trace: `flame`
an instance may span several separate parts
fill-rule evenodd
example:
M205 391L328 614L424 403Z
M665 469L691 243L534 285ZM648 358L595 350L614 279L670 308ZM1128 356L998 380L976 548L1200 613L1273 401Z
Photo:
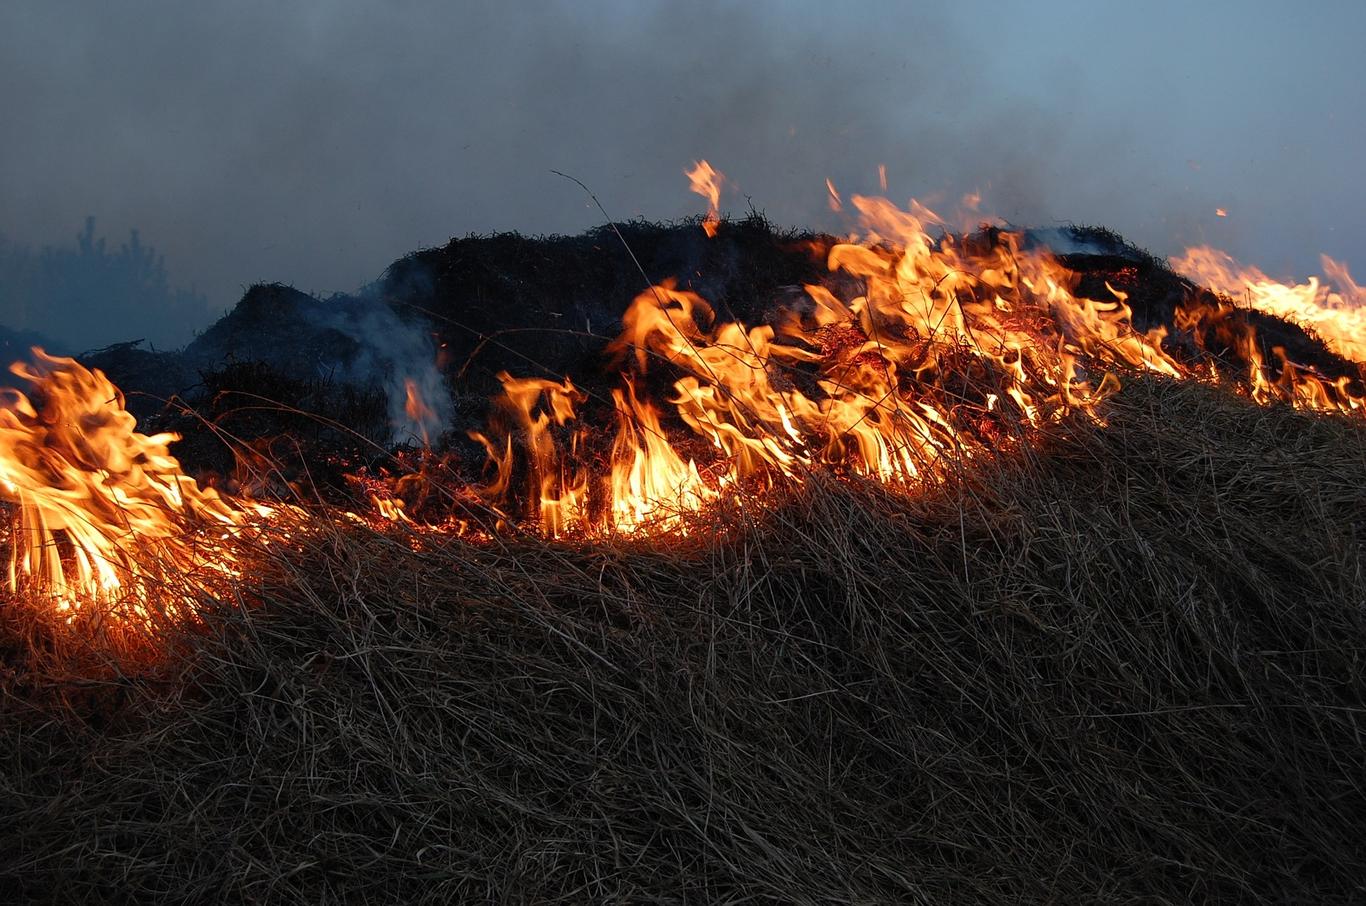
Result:
M612 501L611 524L619 532L632 532L647 528L662 530L686 530L685 514L699 510L716 496L716 489L705 484L694 461L685 462L668 441L655 408L638 397L634 381L628 379L623 389L613 390L613 399L618 419L618 429L612 448L612 466L608 489Z
M1170 262L1174 269L1222 294L1262 311L1311 328L1342 356L1356 362L1366 362L1366 293L1352 278L1346 266L1325 255L1321 256L1321 263L1331 282L1327 283L1312 275L1304 284L1289 284L1275 281L1255 267L1242 267L1227 253L1205 246L1191 248Z
M862 236L822 247L828 269L854 279L837 283L860 288L847 299L818 284L804 287L806 299L758 327L718 319L708 301L668 280L636 296L608 353L623 369L621 386L611 392L616 428L608 454L576 420L584 396L568 382L501 376L505 389L495 432L474 434L488 452L494 477L483 490L489 503L532 514L546 533L687 530L686 514L705 508L728 489L802 481L812 468L827 468L907 486L937 481L969 462L1008 447L1070 412L1103 421L1098 405L1119 388L1116 372L1145 371L1181 380L1218 377L1212 358L1178 361L1164 346L1168 329L1135 330L1126 292L1106 283L1106 299L1077 295L1078 278L1044 248L1022 249L1019 235L993 227L965 237L929 235L942 219L916 201L903 211L884 199L854 195ZM1228 308L1189 299L1177 312L1177 329L1196 331L1197 342L1228 350L1244 368L1244 392L1259 402L1281 401L1311 409L1352 411L1362 407L1347 378L1331 379L1289 359L1281 348L1264 350L1253 326ZM670 371L672 392L662 410L640 392L661 367ZM710 451L684 455L670 438L681 437ZM1358 292L1345 270L1335 264L1338 284ZM610 465L606 480L593 481L604 458ZM830 180L825 183L832 203L844 204Z
M430 446L430 432L429 427L438 421L438 417L433 409L423 400L416 380L412 378L404 379L405 397L404 411L410 422L417 428L424 447Z
M173 434L144 435L135 430L135 419L124 409L122 393L98 370L89 370L69 358L51 356L35 347L33 364L15 363L10 371L33 385L33 396L11 389L0 406L0 497L14 505L10 546L9 587L71 622L84 612L104 620L113 630L147 630L165 619L189 616L197 597L239 573L238 557L222 542L234 535L249 516L270 516L272 507L231 503L183 473L167 445L178 438Z
M838 212L842 210L843 206L843 202L839 193L833 183L828 177L825 181L828 197L828 204L831 211Z
M1347 377L1331 378L1266 344L1236 305L1195 292L1177 309L1174 329L1190 333L1196 344L1168 344L1166 329L1136 330L1125 290L1109 284L1097 299L1079 293L1080 278L1044 248L1026 245L1019 234L989 225L965 236L946 233L940 217L915 201L904 211L883 198L850 196L862 233L843 242L811 243L838 280L803 287L803 297L756 326L720 318L705 298L668 280L634 298L607 353L620 381L604 395L591 396L569 379L497 375L502 387L485 428L471 433L488 460L483 483L454 495L470 518L427 523L434 456L424 449L419 472L388 482L352 475L374 507L371 517L338 510L338 518L407 533L410 540L452 532L474 539L525 521L552 539L606 533L685 534L700 524L690 518L729 495L802 482L816 469L873 479L912 491L942 481L974 463L1028 445L1047 427L1070 415L1104 423L1103 401L1120 387L1118 374L1144 372L1185 380L1219 380L1238 367L1237 386L1253 399L1327 411L1361 411L1360 386ZM196 601L240 577L246 567L231 541L247 527L295 510L226 498L186 476L168 448L175 434L141 435L117 388L100 372L34 349L34 363L11 368L33 386L32 396L12 390L0 405L0 497L13 505L8 588L68 622L87 615L137 632L194 613ZM1303 321L1349 358L1366 361L1363 294L1342 264L1323 258L1331 284L1281 285L1211 249L1192 249L1174 264L1206 284L1270 313ZM711 205L704 226L714 236L722 176L701 160L688 175ZM409 378L404 412L424 433L436 415ZM611 419L611 431L591 430L589 424ZM845 204L829 180L831 202Z
M690 190L708 199L708 210L702 225L708 237L715 237L719 227L719 203L721 188L725 177L705 160L695 162L693 169L685 172L690 181Z
M504 386L491 433L476 432L493 466L484 497L499 506L522 506L547 533L682 528L685 514L702 509L727 487L801 480L811 468L826 467L902 484L937 480L961 464L1074 410L1089 413L1118 386L1109 368L1141 369L1176 377L1186 373L1162 348L1163 331L1136 332L1122 291L1100 301L1074 295L1075 276L1046 252L1022 252L1017 236L1001 231L999 243L969 247L964 240L930 238L927 228L939 219L920 205L903 212L881 198L852 197L866 231L861 241L836 244L827 251L828 268L856 278L863 294L843 300L821 285L805 286L807 303L786 311L772 323L753 327L717 319L707 300L668 281L637 295L623 318L624 330L608 350L625 368L622 387L612 392L616 428L608 481L593 483L591 463L603 458L575 418L584 397L568 382L499 376ZM640 396L641 381L664 365L673 372L671 410L662 412ZM706 469L672 445L665 420L711 449Z
M483 445L494 468L494 477L480 492L491 503L502 503L515 496L521 496L528 510L539 514L540 527L548 536L557 537L586 523L587 472L573 462L584 437L581 430L575 430L575 404L585 398L567 378L562 382L533 378L517 378L501 371L498 376L504 391L496 402L496 425L500 425L501 441L495 442L482 432L471 432L471 437ZM528 463L525 490L519 495L514 494L518 451ZM570 440L567 449L552 435L552 426L569 427Z

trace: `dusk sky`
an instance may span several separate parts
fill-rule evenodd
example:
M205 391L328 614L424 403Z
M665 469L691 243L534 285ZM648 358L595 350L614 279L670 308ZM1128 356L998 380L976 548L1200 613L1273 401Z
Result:
M750 202L780 224L847 230L852 225L826 210L826 177L846 192L876 192L878 163L886 163L891 198L904 205L911 196L948 209L966 192L980 190L983 210L1022 225L1103 224L1163 256L1206 242L1280 277L1317 273L1320 251L1366 271L1366 4L1242 2L673 3L223 2L12 0L0 8L0 236L31 246L71 242L88 214L115 245L134 227L165 256L172 283L196 286L210 301L205 311L146 312L187 338L222 314L253 281L281 281L316 292L357 289L404 253L473 231L577 232L601 222L579 188L549 171L560 169L586 182L614 217L674 218L704 210L682 173L693 160L706 157L738 186L722 207L743 214ZM140 335L143 324L111 325L110 342Z

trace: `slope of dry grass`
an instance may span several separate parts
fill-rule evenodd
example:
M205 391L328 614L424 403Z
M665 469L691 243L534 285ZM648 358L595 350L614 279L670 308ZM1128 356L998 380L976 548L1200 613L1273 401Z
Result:
M1109 405L1109 427L1067 426L1026 459L982 465L950 487L913 498L825 478L766 502L742 501L684 542L464 544L415 553L399 539L349 529L324 532L268 565L255 609L224 608L166 664L136 675L81 681L53 660L11 660L0 702L0 880L18 899L300 903L505 901L562 902L1360 902L1365 899L1366 725L1366 432L1349 421L1260 408L1208 388L1135 380Z

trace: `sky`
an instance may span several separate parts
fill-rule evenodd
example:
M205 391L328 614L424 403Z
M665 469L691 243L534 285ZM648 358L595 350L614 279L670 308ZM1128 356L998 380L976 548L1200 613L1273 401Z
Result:
M150 327L186 340L228 309L252 282L278 281L323 294L357 289L405 253L473 232L575 233L602 222L580 188L550 171L570 173L591 187L614 218L668 219L703 212L682 171L698 158L709 159L735 186L722 207L741 215L752 205L780 224L848 231L853 225L827 209L825 178L845 192L877 192L877 166L886 164L891 199L952 209L965 193L980 191L983 211L1020 225L1103 224L1163 256L1208 242L1278 277L1314 274L1322 252L1366 272L1366 2L1316 2L894 2L454 2L74 0L6 0L0 11L0 236L33 246L71 242L88 215L115 244L132 228L164 254L172 283L193 286L208 298L203 310L156 311L109 326L111 343Z

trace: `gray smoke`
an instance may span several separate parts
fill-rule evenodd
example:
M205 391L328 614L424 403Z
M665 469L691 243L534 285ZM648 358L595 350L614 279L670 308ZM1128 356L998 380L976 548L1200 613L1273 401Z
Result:
M831 3L826 0L492 4L423 0L406 3L128 0L120 4L49 0L0 5L0 233L35 247L62 241L89 214L113 237L134 228L166 257L171 286L195 286L210 301L198 311L149 311L121 326L128 340L166 324L187 339L256 281L283 281L324 293L358 287L404 253L471 231L578 232L601 219L576 187L548 172L557 168L585 180L616 218L670 218L703 210L681 171L705 156L739 187L723 204L741 212L751 202L779 223L843 230L848 224L825 210L825 177L846 193L877 191L877 164L886 163L893 200L919 197L947 216L961 195L980 189L983 211L1026 225L1101 223L1161 255L1209 242L1274 274L1312 273L1322 251L1361 270L1366 228L1366 183L1357 178L1366 125L1358 87L1366 82L1366 4L1328 1L1283 9L1276 4L1152 2L1140 6L1039 0Z
M391 442L424 444L450 429L453 412L450 393L436 364L437 352L432 333L422 325L402 320L390 306L362 297L357 303L336 307L322 312L316 319L320 328L336 330L355 341L360 350L334 377L362 386L378 385L384 388L388 401L389 422L392 427ZM410 385L423 405L413 417L408 411Z

